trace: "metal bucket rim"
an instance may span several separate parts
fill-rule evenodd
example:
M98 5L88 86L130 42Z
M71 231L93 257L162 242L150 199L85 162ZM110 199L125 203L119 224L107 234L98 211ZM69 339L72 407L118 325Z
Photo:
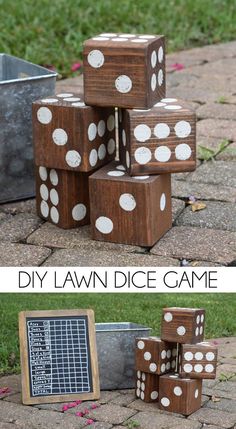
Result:
M96 330L96 334L98 332L118 332L137 331L141 331L139 330L145 331L149 331L153 329L142 325L137 324L133 322L104 322L106 323L100 322L102 323L95 323ZM137 327L118 329L119 328L107 329L103 329L99 330L99 327L97 330L98 325L108 326L113 324L116 325L118 324L122 326L129 324L137 325L135 326Z
M6 80L2 80L0 81L0 85L8 84L13 83L18 83L22 82L27 81L39 80L52 77L57 77L58 75L58 73L54 71L52 71L44 67L21 58L11 55L1 52L0 53L0 57L7 57L14 58L23 62L29 64L34 67L41 70L45 71L47 74L36 76L31 76L23 78L12 79Z

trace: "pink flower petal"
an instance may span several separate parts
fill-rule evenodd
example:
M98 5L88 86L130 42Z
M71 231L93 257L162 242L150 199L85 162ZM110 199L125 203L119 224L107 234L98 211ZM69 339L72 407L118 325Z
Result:
M79 405L82 403L82 400L76 400L76 404Z
M2 387L4 388L0 388L0 395L7 394L5 393L10 393L10 391L11 391L9 387Z
M71 71L74 72L80 69L81 67L81 63L74 63L71 67Z
M87 425L90 425L94 423L94 420L90 419L89 418L86 422Z
M75 415L79 417L83 417L84 413L83 415L83 412L76 412L76 414Z
M172 64L171 66L173 69L178 71L184 69L184 65L180 63L174 63L176 64Z
M63 404L62 409L63 412L68 410L69 406L68 408L68 405L64 405Z

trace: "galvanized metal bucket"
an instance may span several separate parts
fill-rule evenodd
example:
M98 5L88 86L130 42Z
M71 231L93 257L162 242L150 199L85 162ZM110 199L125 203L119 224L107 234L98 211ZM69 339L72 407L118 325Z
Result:
M0 202L22 199L34 196L35 192L33 161L32 128L32 121L31 116L32 102L45 96L54 94L57 73L48 70L42 67L12 56L5 54L0 54Z
M96 335L100 380L100 386L102 390L112 390L119 389L134 388L135 384L135 337L146 337L150 335L150 328L138 324L127 322L121 323L96 323Z

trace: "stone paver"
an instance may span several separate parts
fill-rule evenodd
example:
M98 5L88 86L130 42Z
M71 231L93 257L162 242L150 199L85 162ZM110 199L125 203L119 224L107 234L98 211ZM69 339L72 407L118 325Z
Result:
M86 247L74 250L63 249L55 251L52 255L43 265L46 266L112 266L161 266L179 266L179 261L176 259L156 256L149 254L143 254L119 252L102 251L94 249L91 255L91 249Z
M200 166L198 168L195 172L191 173L187 176L188 181L194 182L211 184L218 185L222 185L235 188L236 186L236 177L235 173L236 169L236 162L213 161L209 161L204 163Z
M16 243L0 243L0 262L1 266L37 266L43 264L44 260L48 258L51 253L51 250L45 247L35 246Z
M205 201L206 207L205 209L199 211L193 212L190 206L188 207L181 213L176 222L176 225L182 225L198 227L203 228L210 228L231 231L236 231L236 205L228 203L218 202Z
M62 413L62 404L41 404L33 406L23 406L21 402L21 387L19 375L0 377L0 388L8 386L10 393L0 396L0 429L52 429L56 428L63 429L86 428L88 418L94 419L93 429L109 429L113 428L120 429L130 427L136 427L140 429L221 429L233 428L236 424L236 360L231 364L221 364L222 358L226 357L233 360L235 353L236 337L220 338L209 341L217 345L219 362L217 370L217 380L203 380L202 408L188 417L178 414L159 410L157 403L145 403L135 397L134 389L110 391L102 391L100 401L84 401L79 405ZM88 409L88 413L85 418L77 417L74 413ZM230 380L220 382L222 374ZM98 408L92 409L94 402Z
M156 264L169 266L179 264L179 260L187 255L190 259L190 265L199 266L206 263L224 265L236 259L233 255L233 243L229 244L229 249L226 253L226 246L229 235L223 237L223 257L221 254L220 237L219 233L229 229L236 232L233 214L230 210L230 205L217 205L217 216L210 202L236 203L236 98L235 89L236 85L235 64L236 40L232 42L192 49L167 55L167 97L178 97L189 102L190 107L196 111L197 117L197 144L217 151L222 140L228 140L229 144L220 154L216 155L214 161L198 162L196 171L192 173L176 174L172 176L173 216L174 224L178 225L191 226L195 231L186 230L187 237L191 238L192 251L182 251L178 240L184 238L184 234L180 234L175 228L171 231L150 251L155 255L158 247L158 257ZM0 264L11 265L13 259L19 264L25 265L30 264L41 265L46 257L45 265L56 264L60 255L67 265L72 259L75 265L88 265L85 247L95 253L102 251L111 252L110 263L116 260L117 254L120 253L119 262L121 264L124 252L131 253L136 252L137 256L129 257L126 264L146 264L148 249L143 249L137 246L126 246L110 243L96 242L91 240L89 227L67 231L60 230L54 226L42 222L36 218L35 209L35 200L16 202L0 205L0 242L20 242L36 246L28 251L22 249L22 257L17 258L18 253L16 247L9 257L0 254ZM83 87L83 76L57 81L57 92L77 92ZM190 194L203 201L209 201L207 210L193 216L185 207L185 203ZM159 252L164 242L168 244L170 239L177 246L176 252L166 251ZM201 241L193 238L198 235L199 227L207 227L205 236L201 234ZM183 69L179 71L174 70L173 63L183 63ZM83 254L75 254L69 250L74 248L83 250ZM208 249L212 238L215 245L209 254ZM65 249L64 253L57 252L53 253L54 249ZM31 250L34 257L29 257ZM191 244L186 243L187 250ZM101 257L100 264L104 264ZM43 253L42 247L46 249Z
M109 250L131 252L137 251L142 251L142 248L137 246L126 245L111 243L107 243L100 241L92 241L90 231L90 226L84 226L84 227L67 230L60 229L56 226L49 223L44 223L41 228L38 229L28 237L27 242L29 244L51 247L52 248L69 248L67 249L76 248L80 248L84 249L86 248L92 250Z
M98 408L90 412L89 415L92 419L99 420L101 420L107 423L116 424L120 424L127 420L132 416L136 415L136 411L116 405L112 404L105 404Z
M175 227L170 231L151 249L151 254L164 255L167 257L181 258L193 260L198 258L198 255L201 255L201 260L214 262L225 265L228 264L236 259L236 233L227 231L214 230L206 228L200 228L185 226L187 227L179 226L180 227Z
M201 408L201 409L197 411L189 417L189 420L196 420L202 423L204 423L216 425L221 427L222 428L231 428L235 423L236 425L236 413L230 413L223 411L215 409L214 410L206 408Z
M215 201L236 202L236 188L232 187L215 185L213 184L209 184L196 182L177 180L172 180L172 193L175 197L182 198L188 200L189 196L191 195L195 196L198 200L210 200Z
M0 242L18 242L23 241L35 230L43 223L36 215L27 213L22 213L15 216L6 217L8 218L0 224Z

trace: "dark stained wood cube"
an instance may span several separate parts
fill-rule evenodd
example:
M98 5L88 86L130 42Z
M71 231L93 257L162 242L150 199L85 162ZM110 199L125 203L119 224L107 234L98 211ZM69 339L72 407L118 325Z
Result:
M85 41L83 52L85 102L90 105L125 107L148 108L165 97L165 40L164 36L125 34L108 34L104 33Z
M40 217L62 228L66 229L80 226L91 223L90 222L89 193L88 184L89 173L83 173L54 169L46 168L43 166L36 166L36 200L37 212Z
M96 240L106 241L144 246L151 246L165 234L171 228L171 190L170 175L166 175L141 177L131 177L124 171L124 167L117 162L112 162L99 170L90 176L89 181L91 216L92 234L92 238Z
M180 366L179 373L181 377L197 378L202 379L216 379L217 357L217 348L209 343L204 342L193 345L189 344L182 344L180 350Z
M136 373L136 397L147 403L154 402L158 402L159 398L159 376L155 374L146 373L138 370Z
M157 337L149 337L147 338L137 338L136 341L135 357L136 363L136 370L140 370L146 373L158 374L159 375L166 373L175 371L176 365L177 351L177 347L176 343L170 343L163 341Z
M205 309L201 309L181 308L174 307L172 308L164 308L163 311L161 331L161 339L165 341L175 342L180 343L195 344L203 341L204 335Z
M194 170L196 167L196 115L187 107L186 103L170 98L166 98L161 101L148 110L134 109L119 109L119 157L130 175L139 175L169 173L185 172Z
M35 160L36 164L52 168L84 172L88 172L93 171L109 162L115 158L116 149L115 136L115 110L112 108L106 108L86 106L83 100L83 94L68 94L64 93L54 96L45 98L33 103L33 136Z
M159 408L166 411L184 414L185 415L189 415L198 410L201 406L202 380L185 379L181 378L177 375L170 375L166 375L160 376L159 381Z

